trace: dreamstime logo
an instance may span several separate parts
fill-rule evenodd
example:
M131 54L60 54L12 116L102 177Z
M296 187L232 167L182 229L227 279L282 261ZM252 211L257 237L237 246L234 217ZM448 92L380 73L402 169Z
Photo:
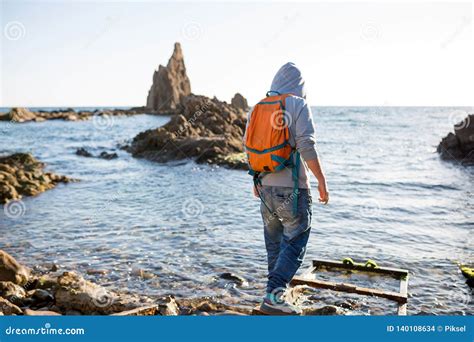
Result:
M200 38L202 36L203 32L202 26L199 23L195 22L189 22L182 27L182 35L185 39L190 40L196 40Z
M374 199L370 199L364 202L360 207L359 210L361 216L367 218L378 216L381 210L381 206L379 202Z
M101 115L94 115L92 121L93 119L93 125L96 129L101 130L105 130L111 128L114 124L114 119L112 116L105 114Z
M272 128L276 129L277 130L282 130L292 125L292 118L289 112L281 109L276 111L271 114L270 121Z
M465 289L461 288L455 288L450 292L449 296L454 304L458 307L462 309L466 309L470 307L470 304L472 300L472 295L469 290L466 291Z
M271 293L272 297L272 300L274 304L283 304L285 301L285 294L286 288L280 287L273 289Z
M14 219L24 216L24 215L26 211L26 207L23 201L19 200L13 200L4 205L4 212L7 217Z
M13 128L13 124L14 126L17 122L15 120L11 120L6 123L6 124L1 130L2 133L6 133Z
M7 40L16 41L22 38L26 35L26 29L24 25L21 22L17 21L11 21L6 24L4 28L4 34Z
M96 292L94 294L92 301L95 306L102 308L104 308L112 305L114 301L114 299L113 295L103 288L98 288Z
M469 126L470 124L470 118L465 111L459 110L455 110L449 114L449 123L454 126L454 129L457 130L463 129Z
M200 201L196 199L192 198L184 201L182 207L182 211L185 217L188 218L194 218L199 217L202 213L204 209L204 206L201 201Z
M374 41L380 38L380 30L377 24L373 23L374 22L370 22L361 27L361 37L363 40L370 41Z
M443 41L440 45L441 48L444 49L454 41L455 41L458 36L467 28L471 25L472 19L473 18L467 17L463 17L463 18L460 24L456 29L456 30L449 35L446 40Z

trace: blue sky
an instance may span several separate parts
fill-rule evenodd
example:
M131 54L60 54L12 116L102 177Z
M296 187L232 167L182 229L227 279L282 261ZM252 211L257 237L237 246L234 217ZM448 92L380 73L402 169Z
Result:
M241 92L252 104L264 96L277 69L287 61L294 61L302 70L307 82L308 99L312 105L472 105L473 56L472 5L468 3L316 3L200 3L64 1L44 2L1 1L1 73L0 106L111 106L144 105L154 69L160 64L166 64L176 40L181 42L193 92L229 101L235 92Z

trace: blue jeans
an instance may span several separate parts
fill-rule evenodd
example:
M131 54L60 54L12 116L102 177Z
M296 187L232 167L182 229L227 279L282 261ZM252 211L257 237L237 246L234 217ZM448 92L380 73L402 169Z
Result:
M298 203L297 213L294 216L293 209L293 188L272 186L261 186L260 191L263 201L260 208L264 225L264 235L267 253L268 263L268 272L267 293L273 293L287 287L289 283L301 265L303 261L311 228L312 206L312 198L309 189L299 189L299 193L297 197Z

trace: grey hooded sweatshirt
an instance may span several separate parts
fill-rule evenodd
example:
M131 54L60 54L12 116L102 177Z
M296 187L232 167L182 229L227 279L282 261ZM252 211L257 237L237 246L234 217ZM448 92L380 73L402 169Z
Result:
M281 94L293 94L286 98L286 113L289 117L290 145L298 150L300 154L299 188L306 189L310 188L309 179L309 169L304 161L312 160L317 158L317 154L315 146L315 132L311 110L306 101L305 83L300 71L293 63L287 63L279 69L274 78L270 90L275 91ZM292 169L285 169L281 171L265 175L262 179L262 185L286 187L293 188ZM248 122L250 122L251 110L248 115ZM244 134L244 144L246 136Z

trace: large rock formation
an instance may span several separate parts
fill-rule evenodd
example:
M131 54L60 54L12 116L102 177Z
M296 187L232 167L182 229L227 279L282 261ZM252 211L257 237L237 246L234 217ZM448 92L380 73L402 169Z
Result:
M470 114L462 121L454 126L454 134L450 132L440 143L437 149L442 159L457 161L465 165L474 165L474 114Z
M159 128L146 131L141 133L135 137L129 149L135 157L140 157L160 162L189 158L193 158L199 163L210 163L227 165L232 167L245 168L246 164L243 152L242 138L245 127L246 115L242 110L219 100L195 95L184 97L177 109L177 115L173 116L167 124Z
M67 183L72 180L67 177L58 175L48 172L44 172L44 164L37 160L31 154L17 153L6 157L0 157L0 204L4 204L10 201L19 199L23 196L34 196L40 193L53 188L59 183Z
M146 108L161 113L174 113L183 98L191 94L191 88L189 79L187 75L182 51L179 43L175 43L173 54L169 60L166 67L159 65L159 69L154 72L153 79L153 83L148 94Z
M233 98L232 97L231 103L234 107L242 109L243 111L247 111L249 108L247 100L239 93L236 93Z

